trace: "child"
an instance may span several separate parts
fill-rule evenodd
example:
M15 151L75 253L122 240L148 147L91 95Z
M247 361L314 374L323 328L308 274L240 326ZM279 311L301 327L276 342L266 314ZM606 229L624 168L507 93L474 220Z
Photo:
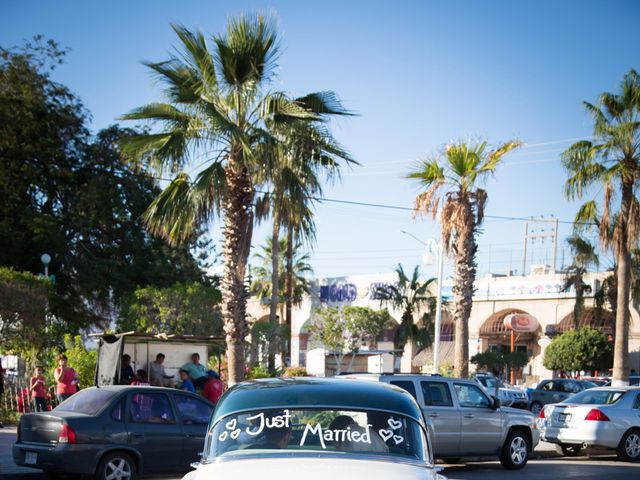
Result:
M190 379L189 374L187 370L181 369L179 372L180 377L182 381L180 388L182 390L184 390L195 393L195 388L191 380Z
M46 388L44 376L42 374L42 368L38 366L35 369L34 376L30 380L30 388L31 396L34 402L36 410L41 412L48 410L46 399Z
M150 385L147 379L146 371L143 369L138 369L131 384L131 385L144 386L148 386Z

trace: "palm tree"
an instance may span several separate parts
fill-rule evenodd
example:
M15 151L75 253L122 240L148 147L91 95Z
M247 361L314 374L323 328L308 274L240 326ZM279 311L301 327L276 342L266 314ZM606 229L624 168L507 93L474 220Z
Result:
M336 96L326 92L308 95L298 101L281 92L270 90L279 48L273 20L258 16L243 16L230 20L225 34L214 36L212 49L202 33L173 25L181 43L181 51L164 62L147 64L163 84L167 101L145 105L124 116L126 120L146 120L161 124L161 131L146 131L127 140L124 150L138 162L173 178L146 211L145 220L152 234L164 236L171 243L183 242L217 215L224 216L224 268L221 285L223 296L222 308L226 337L230 385L243 380L245 359L244 340L247 334L245 276L255 217L254 204L256 187L265 184L275 172L276 150L282 140L281 131L276 131L281 125L321 121L332 108L327 102ZM193 182L185 170L189 167L200 171Z
M425 282L420 281L419 266L415 267L411 276L407 276L401 264L398 264L395 271L398 277L397 283L378 288L375 293L376 297L380 299L382 304L390 305L395 309L401 311L401 322L394 335L394 349L398 351L403 352L407 343L411 340L420 349L429 347L433 341L433 324L432 319L435 312L436 298L430 293L430 289L435 280L433 277ZM422 310L422 315L416 318Z
M274 239L270 237L260 251L253 255L254 259L258 261L258 266L251 269L255 279L252 283L251 289L262 302L268 300L273 308L275 298L276 310L280 310L281 324L283 318L282 311L285 301L285 279L284 272L286 268L283 256L276 256L275 251L288 251L287 239L278 239L278 249L274 248ZM310 286L307 278L314 273L309 263L309 255L301 252L301 243L292 247L293 255L293 294L290 300L295 306L301 305L304 295L310 293ZM275 338L269 345L268 367L271 371L275 371L275 363L274 359L277 343L286 346L287 342ZM271 332L278 332L279 336L283 332L290 332L290 325L285 324L285 328L279 328L277 320L272 322L270 314L269 328ZM273 268L277 269L277 275L273 275ZM275 276L277 283L272 283ZM274 290L273 285L278 285Z
M328 129L320 122L299 122L278 126L277 131L283 140L276 150L276 166L278 173L271 178L272 190L264 203L270 206L272 219L272 284L279 284L280 271L277 267L280 255L279 241L280 232L283 225L288 225L301 209L308 215L304 220L309 224L313 225L313 215L310 209L304 210L303 206L322 193L322 177L329 181L334 180L339 174L339 163L341 159L348 163L358 163L351 159L348 153L336 142ZM327 96L323 113L327 115L350 115L336 100ZM272 328L276 325L276 313L278 302L277 291L273 289L269 317ZM275 346L270 346L268 365L270 372L275 370ZM291 302L289 299L287 323L290 329L290 311ZM290 284L292 272L288 269L284 273ZM296 100L305 106L307 100L303 98ZM295 239L287 239L292 249ZM308 107L314 109L313 104Z
M587 240L577 235L573 235L566 239L573 255L573 260L571 265L565 270L562 291L567 291L573 287L575 291L576 297L573 315L574 325L574 329L578 330L580 318L584 309L584 294L591 291L591 287L584 283L584 276L588 271L589 267L598 265L599 261L593 245Z
M484 212L487 200L487 191L478 187L478 183L487 177L493 175L503 156L521 145L521 141L508 141L492 151L484 140L470 144L463 142L446 146L443 153L438 157L420 162L409 174L408 178L415 180L426 190L418 195L415 202L416 213L430 213L435 217L441 204L442 208L440 216L443 244L448 252L452 252L455 258L455 283L453 288L455 333L454 358L456 374L462 377L468 376L468 321L471 311L476 271L476 263L475 258L477 246L475 237L484 219Z
M628 352L630 287L631 283L631 251L638 246L640 235L640 207L637 190L640 179L640 79L637 72L632 69L624 76L619 93L604 93L600 95L599 105L583 102L594 122L593 141L579 141L562 153L562 162L569 176L565 184L565 194L570 199L582 198L590 187L597 185L603 187L604 195L601 215L595 199L589 200L580 207L575 220L578 227L597 223L602 246L613 250L617 268L617 289L613 381L619 383L627 383L629 374ZM619 194L619 206L613 205Z

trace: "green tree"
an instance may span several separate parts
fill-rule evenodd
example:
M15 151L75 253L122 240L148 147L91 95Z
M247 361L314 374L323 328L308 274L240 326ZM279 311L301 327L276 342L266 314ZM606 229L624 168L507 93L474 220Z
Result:
M350 306L342 308L328 307L316 311L314 321L308 329L313 338L324 346L334 358L337 366L336 374L340 374L342 370L342 365L345 357L350 354L351 358L348 369L352 366L355 356L362 347L373 342L385 328L389 328L392 322L387 310L375 311L367 307L356 307Z
M480 368L490 372L497 376L501 376L503 372L505 361L504 355L500 351L485 350L487 351L478 353L471 357L470 362Z
M584 310L584 294L591 292L591 287L584 282L584 276L588 271L589 267L598 265L599 261L593 245L587 240L575 234L567 238L567 242L572 252L573 258L572 264L565 270L562 291L567 291L572 288L574 288L576 298L575 299L573 314L574 329L578 329L581 315Z
M433 317L435 313L437 299L430 293L430 289L435 280L434 278L421 283L420 278L419 266L415 266L411 276L407 276L401 264L397 264L396 271L398 278L397 284L387 285L376 290L375 295L384 304L389 305L402 312L400 325L396 330L394 337L394 348L402 353L409 339L413 341L419 349L427 348L433 343L434 333Z
M51 313L60 321L56 326L67 332L77 332L79 328L97 323L106 327L136 287L150 285L168 286L177 281L201 281L202 273L190 249L197 247L194 239L180 248L169 247L165 241L150 237L141 220L141 215L159 191L156 181L145 173L133 171L117 146L120 138L133 132L112 126L91 137L86 128L88 114L80 101L67 87L51 80L51 69L62 61L64 54L55 42L38 39L22 48L0 49L0 198L0 264L22 271L41 272L40 256L46 251L53 258L48 270L56 276L49 305Z
M484 213L488 196L486 191L478 186L481 181L494 174L504 155L521 145L521 141L509 141L490 151L486 141L470 143L461 142L446 146L443 153L435 158L422 161L409 173L408 178L416 181L426 190L417 196L415 203L416 213L432 214L435 219L441 204L440 221L443 245L455 258L455 272L453 292L453 313L455 329L454 362L457 376L468 377L468 322L471 312L476 270L477 235L484 219Z
M133 293L134 299L128 306L127 310L117 324L121 331L133 330L143 332L183 335L222 335L222 321L220 312L221 292L215 285L206 285L196 282L190 283L177 283L170 287L160 288L152 286L138 289Z
M606 335L598 330L588 327L577 330L570 330L553 339L545 350L543 364L547 369L569 372L575 372L583 370L608 370L611 365L612 346Z
M0 349L4 352L17 352L33 348L39 351L45 347L46 336L41 333L46 330L46 320L48 313L48 305L51 292L51 284L47 279L25 272L17 272L10 268L0 267Z
M580 207L575 220L579 228L593 223L598 225L600 240L604 248L612 249L616 258L617 272L616 324L613 382L628 382L629 370L629 308L631 280L631 251L638 246L640 235L640 205L638 197L638 185L640 181L640 79L637 72L631 69L624 77L618 93L602 93L598 105L583 102L594 123L593 141L579 141L562 153L562 161L568 175L565 185L566 196L570 199L583 198L592 186L600 186L604 192L601 214L595 199L589 200Z
M278 41L273 22L261 16L243 16L230 20L225 34L214 35L212 51L202 32L194 32L180 26L173 27L181 42L181 53L164 62L147 64L165 85L166 102L149 104L123 116L129 120L145 120L160 123L163 129L131 137L126 144L128 152L142 164L148 164L160 173L173 175L173 179L151 205L145 215L146 223L154 234L162 235L174 244L190 237L197 230L220 212L224 218L224 269L221 286L223 296L222 311L226 334L230 385L243 380L245 358L244 339L247 333L245 280L255 215L253 206L257 186L264 185L277 173L277 146L282 142L280 125L321 121L330 110L326 100L334 96L323 93L306 95L301 102L281 92L269 90L276 65ZM193 182L185 170L197 157L199 172Z

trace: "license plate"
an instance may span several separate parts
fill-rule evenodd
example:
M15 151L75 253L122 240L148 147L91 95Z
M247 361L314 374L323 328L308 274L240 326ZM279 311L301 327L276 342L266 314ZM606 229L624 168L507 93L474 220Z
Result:
M37 452L32 452L28 451L26 452L25 453L25 463L33 465L37 464Z
M571 414L564 414L562 413L558 415L557 420L559 424L565 425L569 423L571 419Z

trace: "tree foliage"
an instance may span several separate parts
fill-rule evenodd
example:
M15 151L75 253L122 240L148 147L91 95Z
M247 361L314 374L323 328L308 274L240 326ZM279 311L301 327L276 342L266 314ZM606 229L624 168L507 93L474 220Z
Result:
M45 323L48 312L48 305L51 292L51 285L48 280L26 272L17 272L10 268L0 267L0 349L5 352L43 344L44 337L42 333L45 329Z
M68 362L68 366L74 369L78 376L81 388L86 388L94 385L95 381L95 374L97 359L97 349L88 349L82 340L82 336L66 334L64 337L64 347L60 352L67 356ZM54 356L52 360L51 371L57 366L57 356Z
M606 334L592 328L586 327L578 330L570 330L553 339L545 350L543 361L544 366L549 369L568 372L606 370L611 367L613 347Z
M180 248L169 247L164 241L150 237L141 221L142 213L160 191L155 180L143 171L134 171L120 150L118 141L134 132L113 126L90 136L87 127L89 115L79 99L66 87L51 80L51 69L63 62L64 53L55 42L38 38L21 48L0 49L0 198L0 264L22 271L42 272L40 257L45 251L53 257L48 270L57 277L49 303L52 314L64 321L67 331L73 332L92 323L108 324L136 288L149 285L169 286L178 281L200 281L203 275L191 251L195 246L195 239Z
M128 307L127 311L119 323L119 327L122 331L131 330L142 332L184 335L222 335L222 321L220 312L221 292L215 285L207 285L197 282L190 283L177 283L170 287L160 288L152 286L138 289L133 294L134 299Z
M343 308L329 307L318 310L313 323L309 328L309 332L314 340L322 344L327 351L333 356L338 367L337 375L341 372L343 361L346 355L351 354L350 368L357 352L365 345L372 344L384 329L391 327L393 323L387 310L380 310L376 311L368 307L347 306Z
M479 353L470 358L470 362L478 367L489 371L495 375L500 376L504 374L505 368L509 368L517 370L524 367L529 361L529 355L525 352L504 352L488 350L487 351Z

